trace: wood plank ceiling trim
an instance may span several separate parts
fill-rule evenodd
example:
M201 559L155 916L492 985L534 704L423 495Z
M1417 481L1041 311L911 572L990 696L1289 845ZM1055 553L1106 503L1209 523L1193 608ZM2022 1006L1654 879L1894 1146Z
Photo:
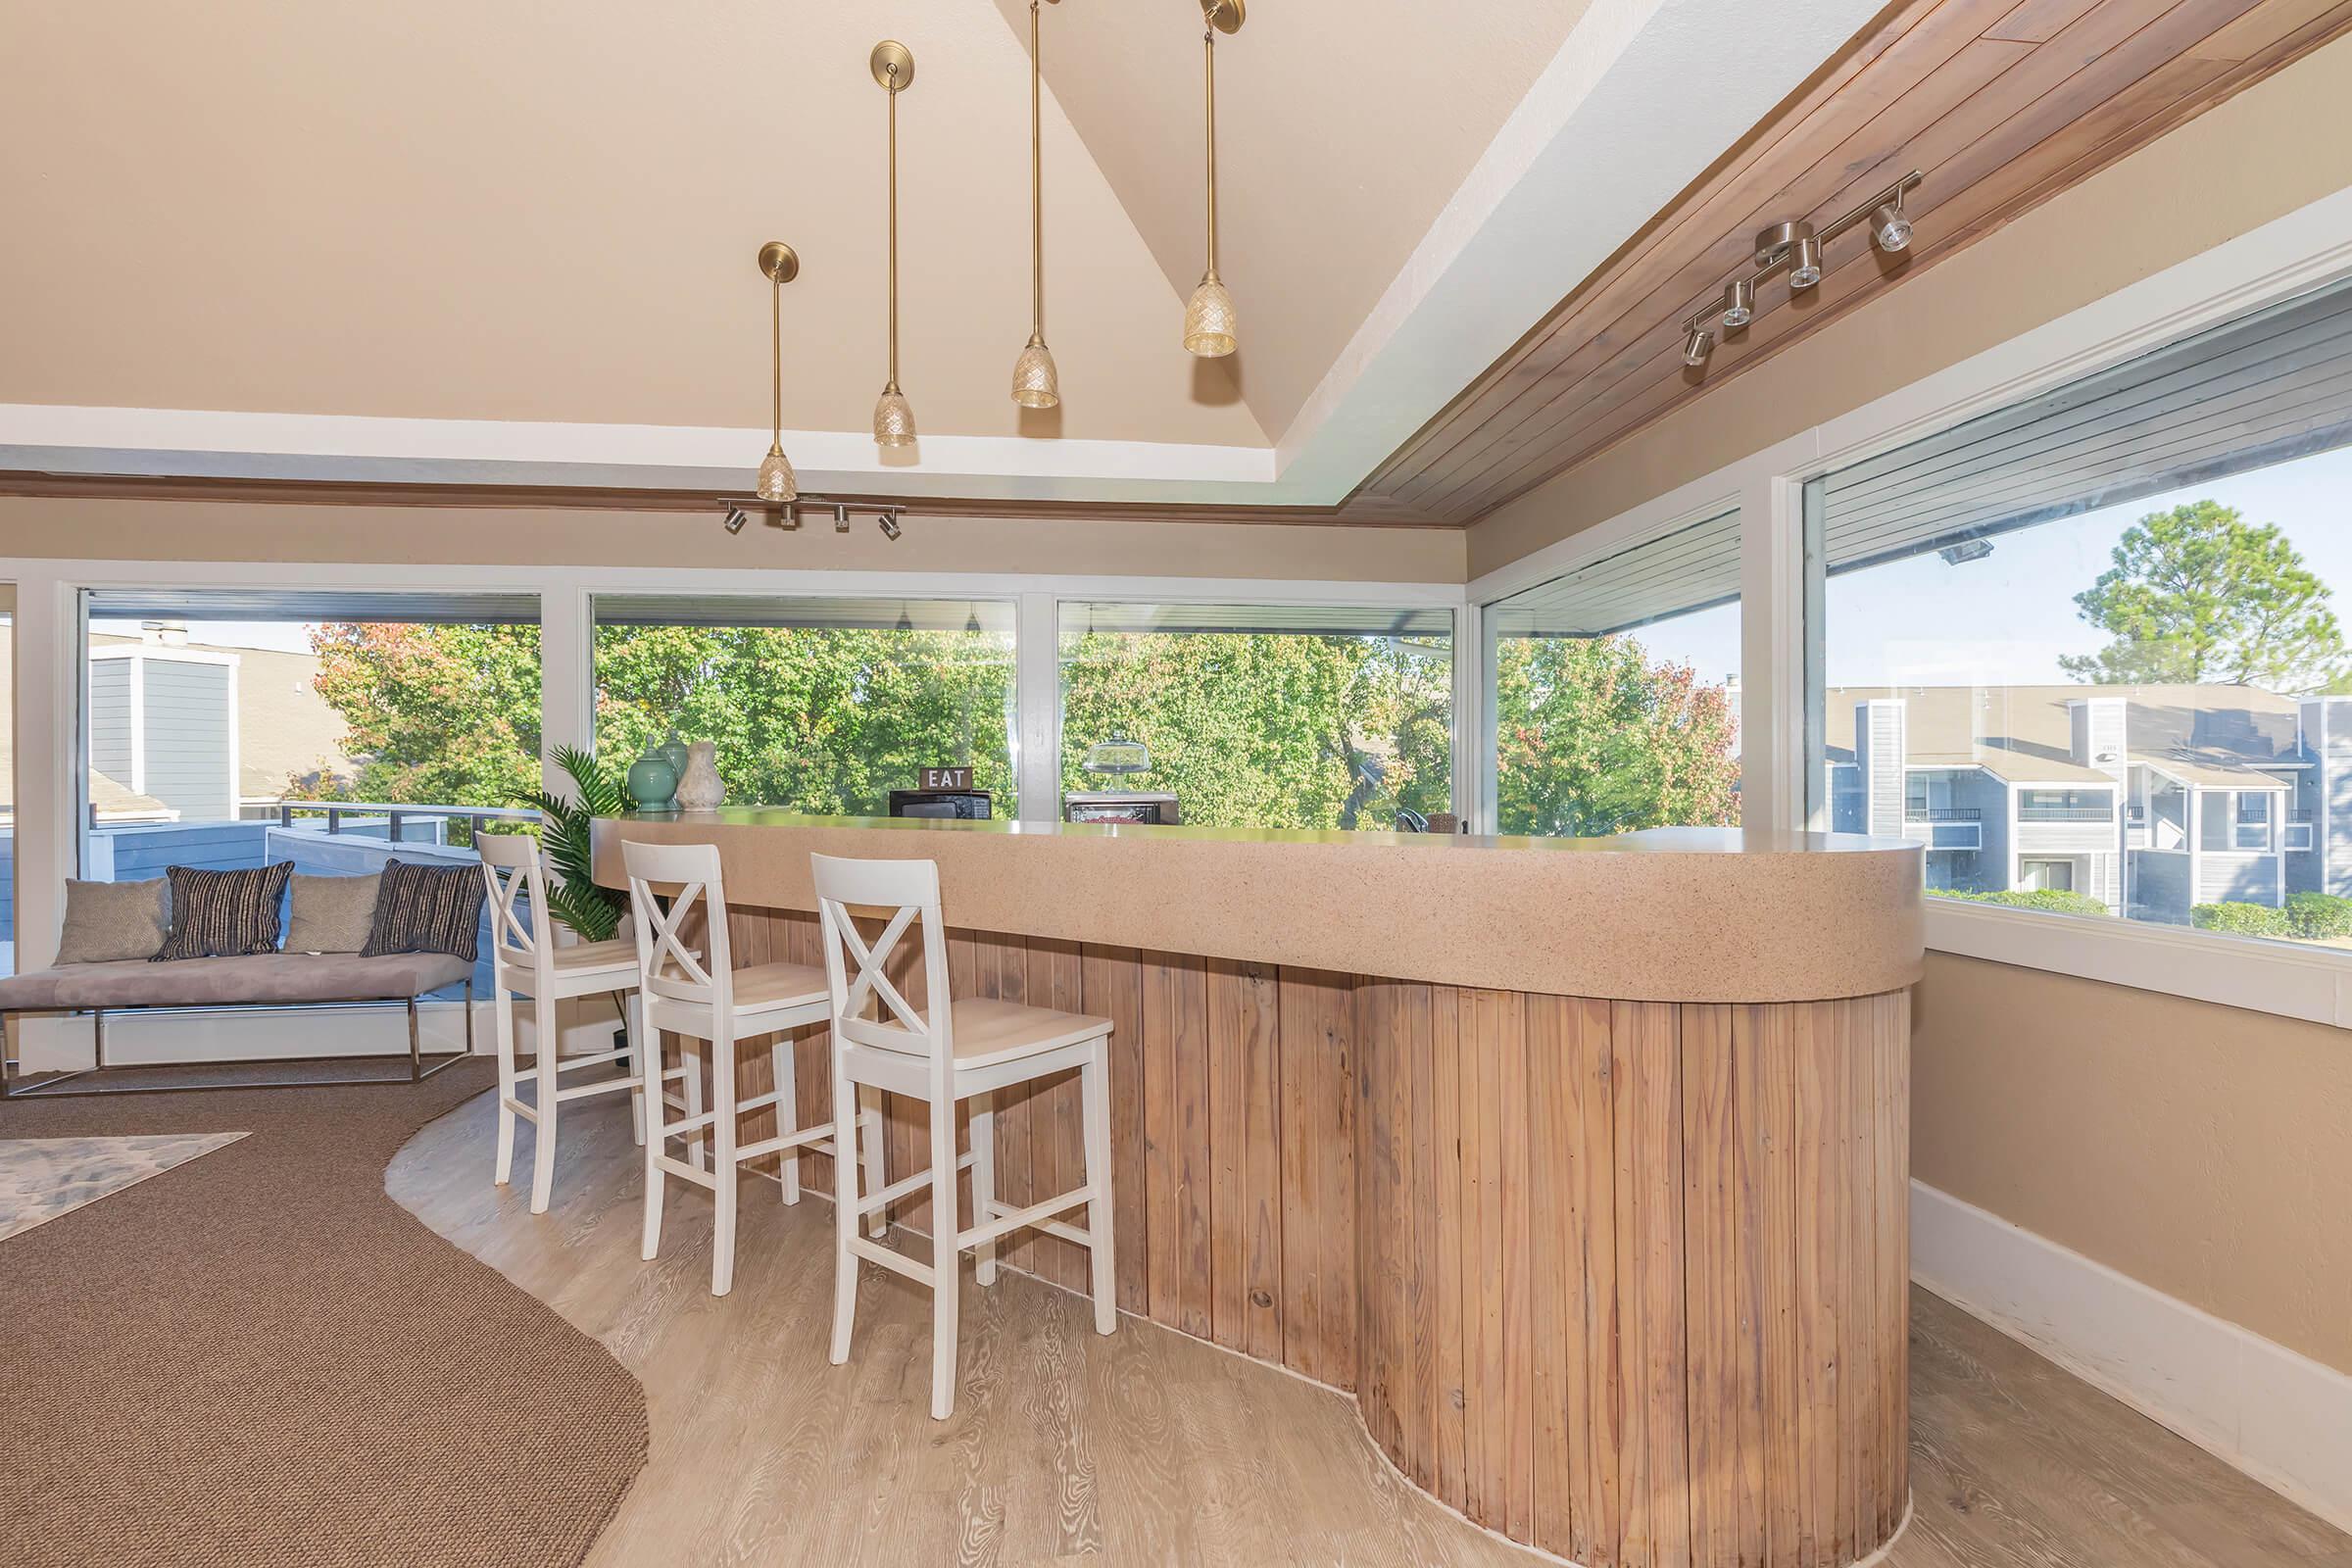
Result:
M1370 477L1349 505L1380 504L1464 526L1755 366L2352 26L2352 2L2326 0L1898 0L1841 53ZM1703 372L1682 366L1680 321L1708 305L1744 265L1754 231L1786 217L1827 221L1913 167L1927 175L1908 203L1917 235L1907 254L1885 257L1856 232L1832 244L1822 284L1795 297L1777 279L1760 287L1754 322L1722 338Z

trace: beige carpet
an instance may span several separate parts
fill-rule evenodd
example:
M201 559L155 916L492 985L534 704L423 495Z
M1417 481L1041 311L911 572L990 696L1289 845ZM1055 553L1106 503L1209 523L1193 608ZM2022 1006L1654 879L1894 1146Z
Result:
M294 1089L0 1103L0 1138L105 1137L240 1131L250 1136L0 1243L0 1554L12 1568L74 1565L571 1565L580 1561L643 1465L648 1433L642 1389L602 1347L488 1268L433 1235L384 1195L384 1166L416 1129L486 1087L488 1067L466 1063L418 1086Z

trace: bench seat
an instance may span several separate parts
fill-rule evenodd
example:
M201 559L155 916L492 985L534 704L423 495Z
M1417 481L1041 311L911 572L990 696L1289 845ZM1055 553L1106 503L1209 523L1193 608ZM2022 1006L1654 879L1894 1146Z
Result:
M409 954L365 957L355 954L282 954L198 958L159 962L137 959L62 965L0 980L0 1012L383 1001L411 998L466 981L474 965L462 958L440 954Z

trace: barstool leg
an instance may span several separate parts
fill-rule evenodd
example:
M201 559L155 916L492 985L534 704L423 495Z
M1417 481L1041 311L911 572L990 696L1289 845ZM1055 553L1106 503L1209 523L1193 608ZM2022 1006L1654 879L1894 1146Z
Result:
M1110 1178L1110 1120L1106 1041L1098 1040L1081 1071L1082 1126L1087 1178L1089 1250L1095 1323L1099 1334L1109 1335L1115 1328L1115 1249Z
M958 1324L959 1230L956 1198L957 1161L955 1131L955 1102L951 1100L930 1103L932 1177L932 1268L934 1296L934 1324L932 1412L934 1420L945 1420L952 1413L956 1395Z
M501 983L494 986L494 1018L498 1075L498 1114L494 1185L508 1185L511 1181L517 1116L513 1106L517 1092L512 993Z
M556 1009L551 998L534 998L536 1084L534 1172L530 1210L534 1213L546 1213L550 1203L555 1160L559 1105L558 1052Z
M851 1137L865 1147L880 1141L865 1130L856 1108L857 1099L841 1064L837 1049L828 1048L833 1066L831 1090L834 1119L837 1130L835 1162L836 1192L834 1214L836 1274L830 1362L838 1366L848 1360L853 1328L859 1262L851 1246L856 1230L858 1205L865 1191L880 1191L859 1180L863 1162L839 1141L838 1128L852 1127Z
M984 1224L994 1217L995 1187L994 1115L994 1094L976 1095L970 1102L969 1133L973 1157L972 1180L974 1225ZM975 1247L975 1273L979 1286L992 1286L997 1276L997 1247L994 1238L980 1243Z
M787 1134L800 1130L797 1102L797 1051L791 1036L781 1036L769 1049L771 1075L777 1097L775 1108L779 1134ZM800 1155L796 1149L786 1149L778 1153L783 1204L798 1204L801 1197Z
M630 1054L628 1060L636 1079L630 1091L634 1140L641 1148L648 1142L646 1093L649 1080L658 1086L660 1082L659 1063L655 1064L649 1078L643 1025L641 993L629 992L622 996L623 1018Z
M713 1145L710 1169L715 1181L715 1214L711 1295L723 1298L731 1289L735 1252L739 1170L736 1155L736 1076L733 1041L712 1042L712 1072Z
M887 1184L885 1161L886 1123L882 1092L877 1089L864 1089L854 1100L854 1103L861 1100L864 1107L858 1111L859 1135L866 1192L881 1192ZM877 1208L868 1218L868 1235L875 1240L883 1240L887 1234L889 1221L886 1211Z
M641 1243L641 1258L650 1261L658 1257L662 1231L666 1174L660 1161L665 1150L669 1123L664 1072L664 1055L658 1040L654 1043L649 1071L654 1092L643 1101L651 1123L644 1145L645 1165L643 1229Z
M684 1074L684 1094L686 1120L701 1116L704 1106L703 1063L704 1057L703 1043L691 1037L681 1036L680 1058ZM695 1129L685 1135L688 1146L688 1163L697 1171L708 1171L709 1133L707 1129Z

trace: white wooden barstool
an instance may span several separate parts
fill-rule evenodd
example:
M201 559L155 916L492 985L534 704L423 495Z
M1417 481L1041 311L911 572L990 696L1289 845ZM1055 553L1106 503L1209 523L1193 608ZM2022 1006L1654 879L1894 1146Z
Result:
M476 839L492 915L492 966L500 1097L494 1184L510 1182L517 1117L535 1125L534 1169L530 1210L543 1214L550 1204L560 1107L564 1102L622 1090L630 1092L637 1142L646 1141L644 1036L637 1004L637 960L632 943L616 940L564 946L557 944L538 841L531 836L481 834ZM564 1058L559 1050L558 1003L594 994L620 994L629 1042L625 1048ZM514 1003L526 998L534 1004L533 1101L522 1101L515 1046ZM628 1063L620 1075L564 1085L561 1078L579 1069L618 1061Z
M799 1127L793 1048L782 1038L768 1047L774 1089L748 1099L738 1098L736 1044L827 1022L829 1010L823 970L781 961L733 969L718 850L711 845L657 845L623 842L645 1026L681 1036L682 1066L659 1073L663 1091L671 1077L684 1077L684 1115L671 1121L666 1092L651 1097L655 1123L647 1144L642 1256L649 1261L659 1254L665 1178L675 1176L712 1189L716 1205L711 1294L728 1294L734 1265L738 1183L743 1163L779 1153L784 1203L800 1201L799 1149L837 1155L833 1121ZM740 1117L773 1104L779 1132L748 1144L737 1142ZM696 907L703 909L707 967L685 935ZM698 1156L692 1164L669 1156L666 1145L672 1138L688 1140ZM710 1109L702 1110L702 1062L706 1042L710 1061ZM879 1133L860 1144L879 1182L881 1151ZM665 911L657 903L657 888L678 888ZM707 1141L708 1170L699 1156Z
M835 1161L846 1189L836 1212L836 1290L831 1361L842 1365L850 1350L859 1259L871 1260L932 1288L934 1298L932 1415L946 1420L955 1399L960 1256L974 1249L979 1284L994 1282L998 1238L1032 1227L1089 1249L1096 1330L1107 1336L1115 1326L1107 1044L1113 1025L1106 1019L993 1000L952 1000L936 862L924 860L856 860L812 855L833 1028L833 1092L837 1119L848 1116L861 1088L921 1100L929 1105L930 1168L883 1186L870 1158L861 1184L846 1162ZM992 1099L996 1092L1075 1068L1081 1075L1085 1181L1055 1198L1013 1210L995 1200ZM857 1232L859 1217L875 1216L927 1184L931 1190L931 1262L925 1266ZM915 1009L889 979L886 966L910 925L919 925L926 1008ZM967 1165L973 1172L973 1224L959 1224L956 1177ZM868 946L852 918L857 908L889 913L886 925ZM956 1108L971 1099L970 1154L956 1156ZM1052 1217L1082 1206L1089 1210L1084 1230ZM861 1118L858 1135L874 1137Z

